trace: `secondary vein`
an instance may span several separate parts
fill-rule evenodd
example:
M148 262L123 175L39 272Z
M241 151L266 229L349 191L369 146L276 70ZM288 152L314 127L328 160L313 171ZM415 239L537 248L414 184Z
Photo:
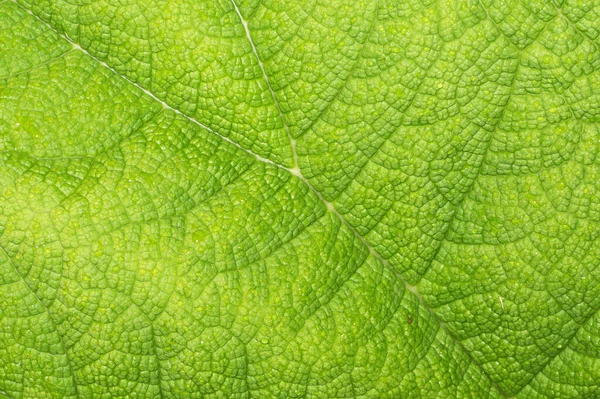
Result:
M287 133L289 139L292 152L294 165L293 169L299 170L298 158L296 150L296 141L292 136L289 127L285 121L284 114L278 101L267 74L266 73L263 63L259 55L251 35L247 22L243 17L235 1L236 0L231 0L235 11L240 20L252 49L254 55L261 70L263 78L265 81L273 101L277 109L282 123Z

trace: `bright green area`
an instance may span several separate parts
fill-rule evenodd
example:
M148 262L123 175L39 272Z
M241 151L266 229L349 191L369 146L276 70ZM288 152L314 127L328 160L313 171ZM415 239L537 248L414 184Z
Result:
M0 397L24 398L600 398L600 2L594 0L514 1L406 1L118 0L6 0L0 3Z

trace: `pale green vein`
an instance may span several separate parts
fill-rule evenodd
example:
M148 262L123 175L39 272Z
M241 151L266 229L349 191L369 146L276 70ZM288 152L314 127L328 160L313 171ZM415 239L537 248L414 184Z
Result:
M261 70L263 78L267 86L273 101L278 111L280 119L286 131L292 151L294 164L292 169L296 169L299 171L298 157L296 150L296 141L292 136L289 127L286 122L283 111L278 101L267 74L263 63L259 55L251 35L247 22L243 17L237 5L235 0L231 0L233 6L236 13L239 18L251 47L254 55Z

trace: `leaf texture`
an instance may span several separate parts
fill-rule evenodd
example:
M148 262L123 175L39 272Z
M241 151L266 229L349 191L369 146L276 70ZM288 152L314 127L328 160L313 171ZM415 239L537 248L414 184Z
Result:
M600 2L559 0L340 1L196 0L6 0L0 3L0 398L600 398Z

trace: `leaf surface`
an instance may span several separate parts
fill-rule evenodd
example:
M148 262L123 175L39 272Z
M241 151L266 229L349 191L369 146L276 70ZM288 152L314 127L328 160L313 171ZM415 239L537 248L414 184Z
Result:
M6 0L0 3L0 396L16 398L599 398L600 388L600 3L593 1L429 1L325 2L104 0L86 1Z

